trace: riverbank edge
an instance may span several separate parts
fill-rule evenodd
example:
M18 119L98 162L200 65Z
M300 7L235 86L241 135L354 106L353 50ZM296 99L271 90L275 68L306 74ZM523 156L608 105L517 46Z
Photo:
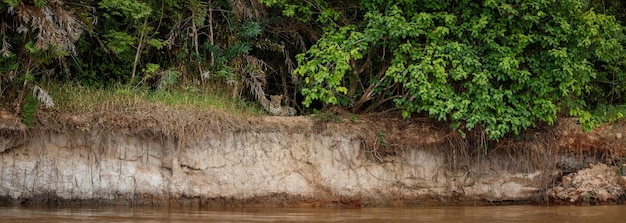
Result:
M511 148L495 148L506 152L489 154L494 159L501 159L500 161L484 161L473 162L474 158L485 155L467 153L471 159L466 160L470 166L466 166L450 163L454 159L461 157L448 157L444 154L438 159L449 167L439 171L457 171L464 168L468 173L477 174L476 169L485 168L490 169L501 167L503 163L526 162L522 165L533 165L533 169L547 174L538 178L537 182L520 183L524 186L533 185L533 191L524 196L515 196L511 199L504 195L493 196L478 193L470 194L448 189L454 187L475 189L473 185L458 186L447 182L443 185L448 188L439 193L434 189L429 193L409 193L399 190L392 190L385 192L351 195L335 191L327 185L317 185L313 193L292 193L280 190L261 195L243 196L198 196L172 193L166 196L150 193L119 193L117 197L112 198L108 195L104 197L83 199L60 196L53 190L31 191L24 196L0 195L0 204L5 205L23 204L28 205L97 205L140 206L208 206L212 207L235 206L270 207L276 206L287 207L343 207L453 205L472 205L552 203L571 204L571 203L551 199L544 194L549 187L556 186L563 175L582 169L590 163L605 163L610 158L615 160L623 155L620 151L625 150L614 145L625 145L621 138L620 126L607 126L590 133L583 133L573 120L566 120L556 126L542 130L553 134L555 140L548 144L544 143L545 137L526 139L518 142L526 145L529 152L518 153L508 159L502 159L501 155L510 156L511 149L518 148L511 144ZM406 121L401 129L396 120L373 123L377 128L371 129L371 120L362 120L357 123L352 122L338 123L321 123L309 117L286 118L278 117L265 117L258 120L249 121L253 127L243 132L259 135L268 134L273 137L277 134L287 138L296 132L301 136L346 134L351 142L358 145L355 158L365 160L363 165L373 165L384 166L398 161L398 154L391 153L389 148L379 149L374 153L364 155L363 151L373 151L365 143L368 139L359 137L367 134L354 134L355 131L372 132L386 132L389 142L398 144L410 150L422 150L431 152L435 149L441 149L441 145L451 143L451 139L441 135L450 133L418 121ZM59 134L58 129L42 126L37 129L13 128L3 128L5 145L0 154L9 154L14 156L27 146L33 143L33 135L53 133ZM541 164L534 161L520 159L540 155L542 150L548 152L553 162ZM61 133L71 138L73 134L80 137L103 133L97 129ZM123 135L133 138L155 140L155 135L136 134L125 131ZM418 141L413 137L405 137L408 142L398 143L396 135L403 136L402 132L414 135L422 135ZM234 134L242 130L212 131L212 136ZM174 143L180 148L180 142L163 136L160 140L170 144ZM620 199L596 202L600 204L620 203ZM484 179L502 178L497 176L483 177L472 184ZM195 167L184 164L180 165L193 171ZM511 175L513 168L500 172ZM528 170L517 178L528 177ZM419 190L422 184L408 190ZM380 123L396 123L388 126ZM540 169L547 166L553 166L549 169ZM534 135L539 136L541 132L535 132ZM413 148L405 147L413 143ZM6 166L2 172L9 171ZM386 193L390 196L378 196ZM7 190L1 193L8 194ZM449 181L460 180L456 178Z

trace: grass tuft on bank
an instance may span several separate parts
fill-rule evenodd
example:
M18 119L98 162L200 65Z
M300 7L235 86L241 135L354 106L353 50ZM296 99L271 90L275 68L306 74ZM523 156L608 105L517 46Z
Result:
M54 101L55 105L51 108L47 108L35 99L36 110L32 120L28 117L21 119L31 121L33 125L26 125L30 128L37 126L57 131L80 131L87 132L98 129L121 133L133 134L148 137L175 137L182 138L201 136L205 131L230 129L238 130L247 128L250 118L258 117L267 113L256 103L231 98L228 93L222 90L200 90L194 87L165 90L154 90L138 87L132 88L120 85L107 88L86 87L75 83L65 83L63 84L49 84L42 87Z
M128 112L133 113L138 111L149 112L158 107L159 108L171 110L189 110L201 113L211 112L214 113L223 113L240 117L253 117L266 113L257 103L230 98L227 93L219 90L200 90L196 88L189 88L170 90L152 90L140 87L130 88L120 85L107 88L101 88L87 87L72 83L66 83L64 84L52 84L45 87L49 94L53 99L56 104L52 110L59 113L80 114L102 111L107 111Z

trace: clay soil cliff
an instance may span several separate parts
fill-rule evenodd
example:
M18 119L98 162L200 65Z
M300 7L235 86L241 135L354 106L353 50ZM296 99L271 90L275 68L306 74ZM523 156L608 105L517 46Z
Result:
M0 110L0 203L45 204L80 204L222 206L373 206L526 203L600 204L622 202L624 195L623 158L626 154L624 123L608 124L589 133L584 132L574 119L563 118L554 126L540 126L525 133L496 141L488 141L480 131L468 132L465 139L446 125L421 118L405 119L390 115L338 115L331 113L310 116L282 117L265 116L241 118L226 114L171 111L155 108L155 112L120 113L105 111L76 115L39 111L36 124L27 129L16 116Z

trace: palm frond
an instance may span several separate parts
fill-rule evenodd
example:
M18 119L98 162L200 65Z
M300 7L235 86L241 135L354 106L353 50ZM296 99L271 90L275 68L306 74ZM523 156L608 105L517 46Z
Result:
M15 14L19 24L17 28L18 33L31 31L36 32L36 41L35 45L38 49L42 50L46 49L50 46L57 46L74 55L76 54L76 48L74 44L81 36L85 26L80 20L78 20L75 14L65 9L61 0L49 1L48 4L39 7L35 5L22 4L18 4L12 12ZM25 28L28 23L32 29Z
M288 50L284 49L286 50L283 50L283 54L285 58L285 59L284 63L287 69L287 72L291 78L292 82L292 84L297 84L299 80L299 76L298 75L294 73L295 67L296 66L289 54Z
M259 3L257 0L251 0L247 3L241 0L230 0L231 5L234 10L235 10L235 14L238 18L239 19L248 19L257 20L263 16L264 14L264 5Z
M248 55L243 55L245 60L247 69L244 71L245 75L244 81L250 90L251 94L255 97L255 99L263 104L267 100L265 94L264 87L267 83L266 72L264 71L272 68L264 61L255 57Z
M205 1L192 0L188 2L187 7L192 13L192 19L196 26L201 27L205 25L205 21L207 17L208 7L208 3Z
M39 101L43 103L46 108L50 108L55 106L54 102L51 96L45 90L41 88L37 85L35 85L33 90L33 94L36 96Z
M251 21L249 21L240 25L239 30L237 34L239 37L246 38L255 38L260 35L263 31L263 28L260 23Z
M9 42L7 41L6 40L6 36L3 36L2 41L2 43L0 47L0 55L3 57L8 57L12 54L10 50L11 46Z

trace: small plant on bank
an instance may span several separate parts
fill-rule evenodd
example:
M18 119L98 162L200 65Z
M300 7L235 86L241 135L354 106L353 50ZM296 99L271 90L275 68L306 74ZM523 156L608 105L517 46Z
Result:
M351 122L354 122L358 119L358 115L354 114L351 114L350 119Z
M388 143L387 142L385 138L385 133L379 130L379 131L376 132L377 138L378 138L378 142L377 142L379 146L387 146Z
M37 109L38 103L37 99L34 95L28 94L27 94L24 99L23 103L22 104L21 113L22 123L26 125L29 129L32 125L36 120Z
M325 112L321 112L318 110L314 109L315 116L313 117L319 121L324 122L329 122L331 121L335 123L340 123L343 121L341 117L337 116L334 112L327 111Z

